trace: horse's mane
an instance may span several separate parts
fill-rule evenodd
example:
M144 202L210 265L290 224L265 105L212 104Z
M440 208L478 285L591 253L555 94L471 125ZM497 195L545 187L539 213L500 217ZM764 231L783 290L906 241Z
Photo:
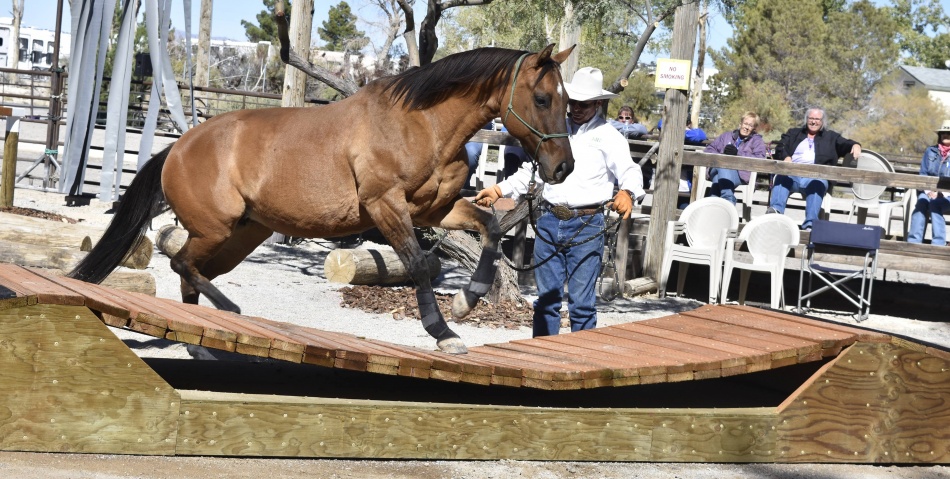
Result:
M484 101L496 91L496 84L507 85L518 58L528 52L498 48L481 48L451 55L422 67L414 68L395 76L382 79L394 103L401 101L404 108L411 110L420 110L429 108L457 95L467 95L478 91L480 101Z

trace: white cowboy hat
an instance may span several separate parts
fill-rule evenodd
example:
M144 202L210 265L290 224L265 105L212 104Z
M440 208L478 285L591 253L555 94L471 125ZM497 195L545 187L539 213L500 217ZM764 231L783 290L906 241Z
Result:
M944 120L942 125L938 130L937 128L936 133L946 132L950 132L950 120Z
M620 95L602 89L603 81L603 75L600 69L589 67L585 67L578 70L574 75L571 82L563 84L571 100L580 101L600 100L614 98Z

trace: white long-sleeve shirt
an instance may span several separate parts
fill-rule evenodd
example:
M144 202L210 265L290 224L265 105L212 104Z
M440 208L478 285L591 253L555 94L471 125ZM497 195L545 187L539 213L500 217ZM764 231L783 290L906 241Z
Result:
M632 191L635 199L644 194L642 172L638 164L632 160L626 138L599 116L595 116L589 121L581 125L577 125L567 119L568 130L571 134L569 139L575 161L573 172L569 174L564 182L556 185L543 183L539 175L535 175L535 180L543 187L541 195L542 199L552 204L562 204L572 208L584 207L605 202L613 198L614 184L619 184L620 188ZM529 183L532 177L530 163L526 162L516 173L498 185L505 196L521 195L527 192Z

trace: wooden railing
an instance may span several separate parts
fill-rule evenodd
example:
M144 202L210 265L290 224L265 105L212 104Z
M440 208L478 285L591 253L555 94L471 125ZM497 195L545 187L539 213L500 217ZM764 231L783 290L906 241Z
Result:
M903 189L950 190L950 177L930 177L908 172L891 173L860 170L852 167L796 164L778 161L705 153L694 147L684 147L683 164L687 165L749 170L758 172L762 177L771 174L790 175L826 179L841 183L871 184ZM950 248L925 244L913 244L896 240L882 240L879 255L879 268L930 274L950 275ZM519 145L518 141L504 132L479 131L472 140L497 145ZM632 160L639 162L656 142L649 140L629 140ZM623 229L631 235L631 241L640 242L652 240L646 237L647 229L642 222L635 222L632 226L628 225ZM619 260L617 266L619 271L630 269L636 274L638 268L631 268L627 260L627 245L618 239L618 247L615 256ZM801 252L799 248L793 250L787 263L789 267L797 268ZM842 255L819 257L844 264L852 263L852 259ZM809 237L808 232L803 232L801 244L807 244ZM644 212L648 212L650 208L644 208ZM904 171L912 169L908 166Z

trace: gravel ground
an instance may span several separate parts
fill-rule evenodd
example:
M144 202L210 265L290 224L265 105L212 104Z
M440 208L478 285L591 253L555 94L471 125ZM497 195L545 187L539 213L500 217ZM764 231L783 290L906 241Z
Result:
M854 465L829 465L598 463L498 461L382 461L258 459L174 457L170 458L98 455L72 455L0 452L0 478L204 478L208 477L257 478L264 475L275 478L312 476L319 477L354 478L412 477L417 478L552 478L567 477L590 478L889 478L950 478L950 467L909 467ZM322 277L323 261L329 249L324 242L308 241L296 246L264 245L233 272L214 281L222 292L242 307L245 313L332 331L339 331L432 350L435 344L416 321L393 319L389 314L372 314L340 307L339 285L330 284ZM644 297L599 304L601 326L661 316L697 307L700 303L689 299ZM111 218L108 205L95 200L87 207L65 207L63 196L18 188L15 205L58 213L103 227ZM950 327L941 321L915 319L916 311L904 308L909 317L873 315L863 325L950 346ZM141 356L182 358L196 356L213 360L213 353L129 332L115 330ZM530 330L481 327L459 324L452 327L469 346L531 337ZM179 299L178 277L170 270L166 256L156 252L148 269L156 278L158 297ZM455 291L467 277L465 272L446 263L436 286L445 291ZM853 325L850 315L833 311L817 311L818 315ZM169 213L153 221L154 230L174 220Z

